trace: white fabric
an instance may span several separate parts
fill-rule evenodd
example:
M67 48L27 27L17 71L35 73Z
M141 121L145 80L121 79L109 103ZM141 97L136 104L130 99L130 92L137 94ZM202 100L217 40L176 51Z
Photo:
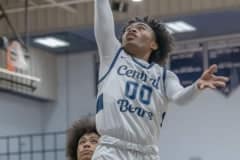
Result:
M159 160L158 148L155 147L157 146L144 146L127 142L122 141L113 137L103 136L100 139L100 143L97 147L95 152L92 158L92 160Z
M156 64L155 64L149 68L142 67L142 65L151 65L145 64L139 59L134 59L122 50L119 54L109 74L98 84L98 96L103 95L103 109L98 112L96 116L97 129L101 135L106 135L118 138L127 141L146 145L159 143L160 127L162 114L167 111L166 99L164 96L163 90L161 85L163 68Z

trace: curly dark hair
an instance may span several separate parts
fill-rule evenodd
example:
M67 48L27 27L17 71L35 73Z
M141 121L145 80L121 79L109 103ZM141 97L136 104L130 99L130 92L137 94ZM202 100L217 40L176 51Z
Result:
M77 160L77 151L79 139L85 134L91 133L95 133L100 136L96 129L96 127L95 120L91 117L87 116L89 117L85 117L75 122L72 126L72 127L67 130L67 137L66 150L66 154L68 158L68 160Z
M157 45L158 43L158 49L153 51L152 52L149 59L149 63L153 62L157 63L161 65L165 64L169 53L172 49L174 44L174 40L170 33L167 30L164 24L159 21L159 20L147 17L139 18L140 17L136 17L133 19L128 21L128 22L123 28L122 33L120 39L121 42L122 40L122 36L128 26L134 23L141 22L146 24L152 28L155 34Z

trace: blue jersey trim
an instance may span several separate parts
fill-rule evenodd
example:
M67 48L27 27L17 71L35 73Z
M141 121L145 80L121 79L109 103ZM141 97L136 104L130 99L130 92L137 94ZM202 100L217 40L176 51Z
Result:
M102 110L103 110L104 106L103 108L103 94L102 94L98 97L97 101L96 112L97 113Z
M119 57L120 53L122 50L122 48L120 48L117 52L117 53L114 58L108 70L105 74L98 82L99 83L105 79L108 74L109 74L113 67L116 62L117 58Z
M167 96L166 89L166 78L167 70L165 66L164 65L163 72L163 86L165 95Z
M153 63L151 63L146 66L147 65L140 62L133 57L131 57L134 62L144 68L149 69L155 64Z

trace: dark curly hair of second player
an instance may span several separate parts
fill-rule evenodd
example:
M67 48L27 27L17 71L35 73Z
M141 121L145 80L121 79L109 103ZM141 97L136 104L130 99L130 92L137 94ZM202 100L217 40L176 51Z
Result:
M159 21L159 20L147 17L139 18L140 17L136 17L133 19L128 21L128 23L123 27L122 32L120 39L121 42L122 40L122 36L128 26L134 23L141 22L146 24L152 28L154 32L156 37L156 41L158 45L158 49L152 52L148 62L150 63L153 62L157 63L161 65L165 64L169 53L172 49L174 45L174 40L172 36L167 30L165 25Z
M68 158L68 160L77 160L77 151L79 140L83 135L91 133L95 133L100 136L96 129L96 125L94 120L90 117L85 117L75 122L72 126L72 127L67 130L67 133L66 154Z

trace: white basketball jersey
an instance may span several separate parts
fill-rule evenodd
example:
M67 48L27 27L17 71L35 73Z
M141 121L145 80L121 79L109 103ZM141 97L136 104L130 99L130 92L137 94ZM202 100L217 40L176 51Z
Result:
M110 66L106 74L102 77L100 77L98 85L97 110L96 121L97 129L101 135L106 135L114 137L134 143L146 145L158 144L159 142L160 131L162 120L167 110L167 101L163 87L163 68L157 64L150 64L142 60L133 57L125 53L124 49L119 49Z

